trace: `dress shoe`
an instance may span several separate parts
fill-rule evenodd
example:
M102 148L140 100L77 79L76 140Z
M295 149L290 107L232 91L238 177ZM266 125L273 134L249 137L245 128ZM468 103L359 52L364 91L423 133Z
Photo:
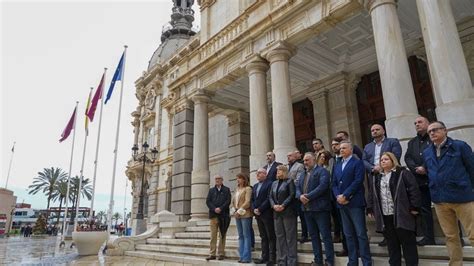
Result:
M211 256L213 255L206 257L207 262L208 261L211 260L215 260L216 258L216 256Z
M271 266L275 265L275 261L268 261L266 264L266 266Z
M419 241L417 243L418 246L435 245L436 245L434 240L432 239L424 238Z
M224 260L225 258L225 256L219 256L218 255L217 260Z
M379 241L378 246L383 247L387 246L387 241L385 238L380 242Z
M336 251L335 254L337 257L344 257L348 256L348 252L347 250L344 250L340 251Z
M319 264L313 261L312 261L310 265L311 266L324 266L324 264Z
M304 244L302 243L309 242L309 239L307 237L303 237L303 238L299 240L299 243Z
M333 238L333 242L336 243L341 243L342 241L341 236L339 235L335 235Z
M265 264L268 262L266 260L262 259L254 259L254 263L259 264Z

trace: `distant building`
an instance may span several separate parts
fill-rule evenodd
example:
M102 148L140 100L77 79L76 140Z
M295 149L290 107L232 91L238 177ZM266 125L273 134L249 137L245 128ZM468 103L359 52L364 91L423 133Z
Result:
M13 191L4 188L0 188L0 236L1 236L6 233L9 229L11 224L11 219L12 213L15 208L16 198L16 196L14 196Z

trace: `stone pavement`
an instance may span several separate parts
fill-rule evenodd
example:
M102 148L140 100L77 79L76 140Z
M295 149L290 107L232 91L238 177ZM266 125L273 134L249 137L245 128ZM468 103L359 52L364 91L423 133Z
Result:
M66 241L66 248L59 248L60 239L56 237L35 238L33 237L28 238L20 237L0 238L0 265L39 265L43 266L48 265L132 265L164 265L168 266L183 265L179 264L166 262L161 262L154 260L129 257L108 257L100 255L92 256L78 256L76 248L70 248L72 240Z

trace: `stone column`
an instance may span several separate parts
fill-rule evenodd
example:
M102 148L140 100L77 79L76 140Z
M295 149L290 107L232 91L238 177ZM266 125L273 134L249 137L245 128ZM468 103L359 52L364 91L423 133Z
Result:
M293 114L289 72L289 59L293 54L291 50L284 45L279 45L278 47L268 52L267 57L270 63L272 95L273 132L274 140L274 151L276 155L276 160L280 162L286 162L287 160L286 156L288 152L296 150Z
M437 0L417 0L417 4L427 56L431 79L437 105L436 112L438 119L445 122L450 131L449 135L455 138L461 139L467 142L471 145L474 145L474 121L471 116L474 112L474 92L458 32L451 6L451 1Z
M208 123L209 119L208 114L208 102L210 101L210 97L203 92L200 92L193 96L192 100L194 103L194 132L193 145L194 143L193 152L193 167L191 181L191 221L203 220L208 218L208 209L206 205L206 200L210 185L209 156L209 134Z
M236 184L235 180L238 173L249 173L249 169L250 139L249 113L244 112L236 112L227 116L228 120L228 144L227 155L228 177L230 182L227 185L233 190ZM250 182L255 181L251 179Z
M406 52L401 31L399 20L397 14L396 0L369 0L367 7L371 16L378 64L382 88L386 118L385 124L388 136L399 138L405 151L408 140L414 136L413 123L418 114L415 96L409 69Z
M245 66L249 77L249 92L250 114L250 155L249 159L250 163L250 172L252 177L255 176L257 169L266 164L266 153L271 149L270 142L269 121L267 95L266 78L266 73L269 67L267 62L259 57Z
M171 212L172 212L179 216L181 221L187 221L190 215L191 203L191 176L193 156L193 118L194 114L191 103L186 100L180 103L176 103L177 106L173 120L173 163L171 197Z
M316 137L321 139L328 150L330 149L331 140L332 136L332 127L331 123L329 107L328 98L328 92L325 88L311 93L312 94L308 95L312 103L314 116Z

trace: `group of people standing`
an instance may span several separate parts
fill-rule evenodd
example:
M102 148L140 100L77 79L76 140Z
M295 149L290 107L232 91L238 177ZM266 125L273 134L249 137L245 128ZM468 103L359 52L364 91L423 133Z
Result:
M371 128L372 141L362 149L351 143L347 132L341 131L332 139L330 151L325 149L322 141L318 139L313 141L314 152L306 152L302 158L298 151L287 153L288 164L284 165L275 161L274 152L267 152L267 165L257 170L255 186L251 187L249 177L241 172L236 176L237 186L233 194L228 187L224 186L222 175L215 176L215 186L210 189L207 199L211 232L210 254L208 260L225 258L225 239L231 216L235 218L239 237L239 263L251 263L253 238L252 218L256 218L262 246L261 257L253 262L271 265L297 265L297 217L300 217L303 232L300 242L308 241L308 232L311 239L314 257L313 265L334 265L335 256L348 256L348 265L358 265L359 257L364 265L372 265L372 261L366 223L366 215L375 220L376 231L383 234L384 240L379 245L388 247L390 265L401 265L403 255L406 265L418 265L417 245L434 245L433 221L431 206L433 202L442 229L445 235L451 265L462 265L462 250L458 219L464 228L472 244L474 244L474 155L470 146L463 141L451 139L443 122L438 121L431 123L424 117L419 116L414 122L417 136L410 140L404 159L407 167L400 166L402 148L398 139L386 137L382 125L374 124ZM416 242L416 217L421 215L424 238ZM334 242L343 242L343 252L334 252ZM219 250L216 250L218 233L220 233ZM334 236L331 231L331 216L334 224ZM369 188L367 197L364 184ZM322 245L324 245L325 261L323 257Z

